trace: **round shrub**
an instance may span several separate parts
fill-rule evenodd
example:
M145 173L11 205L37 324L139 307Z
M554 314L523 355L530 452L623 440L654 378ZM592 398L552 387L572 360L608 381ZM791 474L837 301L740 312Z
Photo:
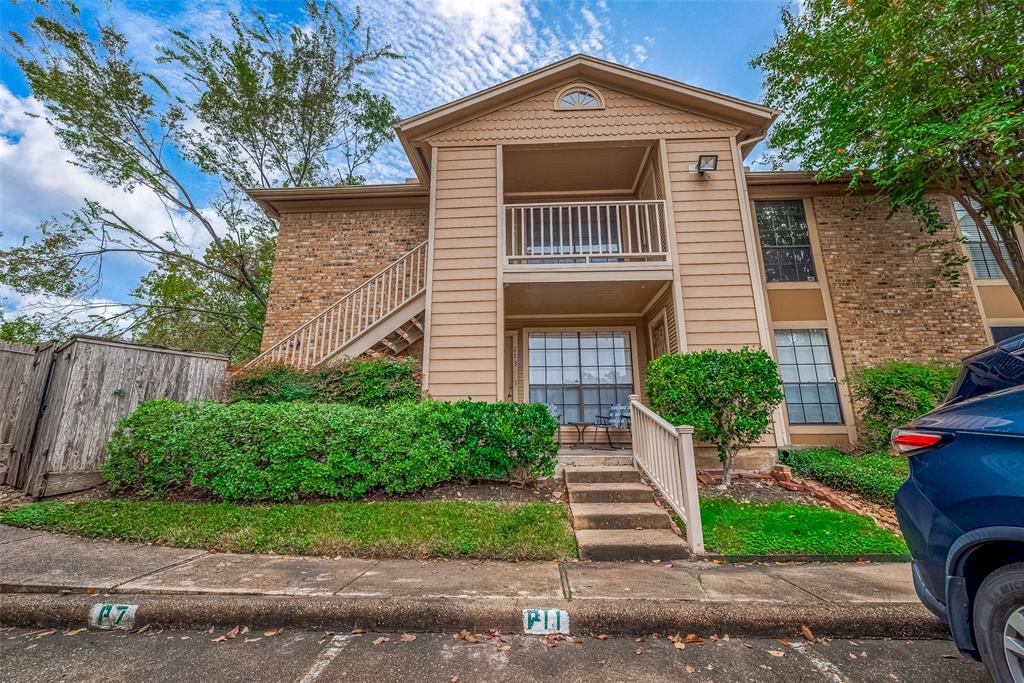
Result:
M880 366L860 369L853 374L850 383L861 420L866 428L861 435L860 446L866 450L873 450L887 447L892 430L933 409L945 398L957 377L960 365L926 364L917 364L906 362L895 362Z
M776 365L766 351L745 349L728 351L706 350L692 353L664 355L649 363L646 381L646 388L652 408L672 424L693 426L696 439L708 442L715 446L723 466L725 485L730 483L732 467L737 453L760 439L771 425L773 411L782 401L783 395Z

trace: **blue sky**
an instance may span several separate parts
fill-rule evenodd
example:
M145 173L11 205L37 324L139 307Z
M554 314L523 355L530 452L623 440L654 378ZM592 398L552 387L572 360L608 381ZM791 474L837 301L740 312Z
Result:
M375 0L359 3L378 40L390 42L406 59L382 64L365 77L371 85L388 94L403 117L437 106L580 51L705 88L759 102L762 75L746 66L749 58L769 45L779 22L780 0L695 2L617 2L613 0L573 0L554 2L534 0ZM156 200L140 191L130 194L110 189L73 166L44 122L25 113L42 113L13 62L0 52L0 234L0 246L6 247L34 234L40 221L77 208L85 197L100 200L157 235L166 229L167 215ZM168 1L81 0L86 17L108 17L127 34L136 58L148 69L166 68L153 64L152 46L167 42L167 30L176 27L196 35L224 32L228 13L256 9L285 24L301 20L301 2L294 0L247 2L238 0ZM110 264L98 300L123 302L146 269L144 263L122 258ZM400 182L413 173L396 142L384 148L364 174L370 182ZM0 17L4 31L22 29L34 5L0 0ZM33 310L44 303L1 291L6 309ZM341 5L351 11L356 2ZM747 162L756 161L756 149Z

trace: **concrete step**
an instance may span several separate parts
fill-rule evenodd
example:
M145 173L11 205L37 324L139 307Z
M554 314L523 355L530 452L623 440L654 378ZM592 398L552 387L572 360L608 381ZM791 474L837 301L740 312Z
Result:
M642 483L632 483L570 483L566 485L570 504L579 503L654 503L653 490Z
M590 467L578 467L566 468L565 479L567 483L631 483L640 481L640 472L633 466L592 466Z
M576 530L613 529L670 529L670 517L664 509L653 503L625 503L617 504L595 503L577 503L572 505L573 525Z
M633 458L631 453L619 453L603 455L595 454L584 454L560 453L557 457L557 463L562 466L569 467L591 467L614 466L629 466L633 465Z
M689 558L689 549L685 542L669 529L651 529L642 531L632 530L580 530L576 532L581 559L599 561L632 561L675 560Z

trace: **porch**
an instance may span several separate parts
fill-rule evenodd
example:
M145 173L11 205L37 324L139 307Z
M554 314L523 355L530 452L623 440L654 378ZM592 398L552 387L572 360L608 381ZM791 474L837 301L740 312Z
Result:
M616 419L628 415L629 395L642 394L649 361L678 347L670 283L657 280L630 280L601 282L548 282L506 283L504 287L504 400L547 404L561 423L559 437L565 454L599 451L606 456L628 455L631 436L627 420Z

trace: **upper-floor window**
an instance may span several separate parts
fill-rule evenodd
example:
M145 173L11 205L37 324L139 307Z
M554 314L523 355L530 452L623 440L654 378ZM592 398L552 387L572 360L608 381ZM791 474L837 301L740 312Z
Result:
M1003 276L992 250L972 218L958 202L955 207L959 230L965 240L969 258L975 278L980 279L993 279L1002 278ZM1005 245L998 234L994 236L1004 259L1009 261L1009 254Z
M785 200L783 201L759 201L755 203L756 213L766 278L770 282L816 281L816 276L808 227L802 200Z
M601 102L596 92L586 87L573 87L561 93L557 105L557 109L596 109L602 107Z

